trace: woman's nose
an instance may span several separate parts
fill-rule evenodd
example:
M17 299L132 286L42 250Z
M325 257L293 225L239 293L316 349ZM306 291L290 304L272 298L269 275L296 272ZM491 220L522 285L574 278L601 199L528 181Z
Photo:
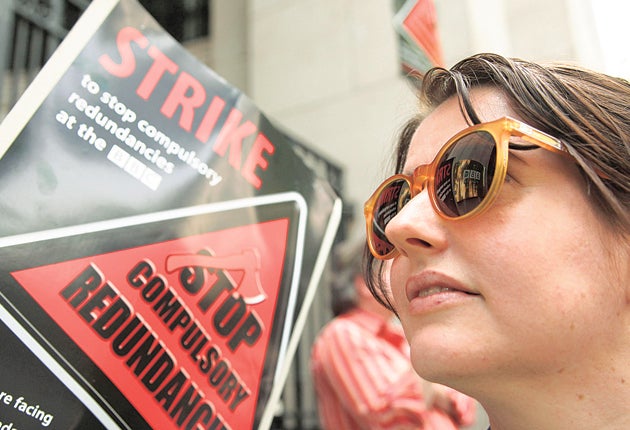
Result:
M409 201L387 225L385 231L387 237L402 255L412 258L415 253L431 253L438 252L446 246L446 235L443 226L444 221L435 211L431 203L427 190L425 189Z

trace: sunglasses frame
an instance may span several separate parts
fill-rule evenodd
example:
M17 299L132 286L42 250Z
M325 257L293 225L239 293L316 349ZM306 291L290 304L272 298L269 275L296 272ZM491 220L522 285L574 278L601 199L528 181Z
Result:
M376 250L373 241L373 233L374 209L383 190L396 180L403 180L408 184L410 192L410 200L427 188L432 206L436 213L446 220L459 220L469 218L480 214L489 208L495 200L504 182L507 170L510 138L517 137L527 142L555 153L569 155L565 145L558 139L528 125L519 120L507 116L496 120L475 125L462 130L448 140L441 148L431 163L417 166L411 175L397 174L390 177L381 183L366 202L364 206L364 213L366 222L367 244L372 255L377 259L385 260L394 258L398 251L392 243L392 251L384 255L380 255ZM434 187L434 182L439 159L457 142L462 138L479 131L484 131L491 135L494 140L496 151L496 164L493 180L484 198L479 205L469 212L463 215L454 217L445 214L438 205Z

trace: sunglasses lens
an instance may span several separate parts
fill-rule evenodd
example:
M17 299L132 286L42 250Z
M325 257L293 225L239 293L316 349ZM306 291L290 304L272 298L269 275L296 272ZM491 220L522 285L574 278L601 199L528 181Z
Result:
M464 216L479 207L486 197L493 180L496 166L496 146L493 136L485 131L476 131L462 137L452 144L439 160L434 182L436 202L442 212L447 216L453 218Z
M371 233L372 248L378 255L383 256L387 255L393 251L395 247L387 238L385 234L385 228L390 221L402 208L410 199L410 192L409 183L403 179L395 179L384 186L377 198L374 206Z

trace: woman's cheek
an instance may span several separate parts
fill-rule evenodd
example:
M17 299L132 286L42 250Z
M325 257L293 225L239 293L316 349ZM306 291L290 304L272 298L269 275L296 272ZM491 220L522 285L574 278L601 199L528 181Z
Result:
M404 292L405 284L403 272L403 265L399 262L395 260L391 266L390 275L390 286L392 294L395 307L397 311L400 311L406 297Z

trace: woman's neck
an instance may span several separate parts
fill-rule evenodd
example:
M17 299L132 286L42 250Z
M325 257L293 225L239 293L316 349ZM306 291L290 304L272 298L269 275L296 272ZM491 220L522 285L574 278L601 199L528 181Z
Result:
M596 429L625 430L630 429L630 369L625 360L625 364L611 365L607 370L599 369L591 372L579 371L570 372L566 370L555 375L548 375L538 378L527 377L522 384L516 381L505 384L496 380L493 388L490 384L487 393L481 393L476 397L482 404L490 419L492 430L524 430L528 429L551 430L569 428L573 430L591 430ZM497 387L508 387L501 392L497 392Z

